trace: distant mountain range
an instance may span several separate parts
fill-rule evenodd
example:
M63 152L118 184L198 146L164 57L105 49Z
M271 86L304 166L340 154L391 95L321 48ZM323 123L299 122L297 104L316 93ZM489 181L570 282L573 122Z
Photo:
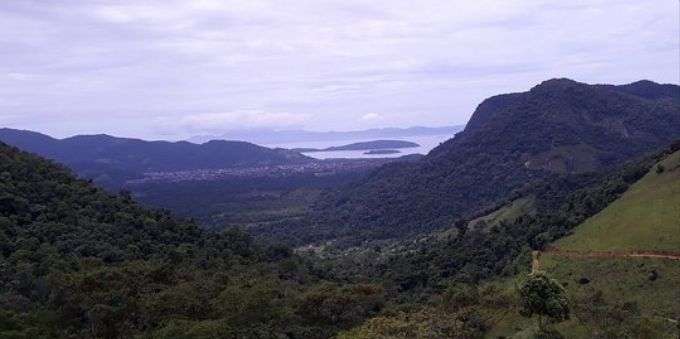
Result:
M64 139L56 139L46 135L34 132L4 128L0 130L0 141L19 148L62 163L73 169L82 177L92 179L100 185L111 188L119 186L127 180L141 177L144 172L228 168L261 165L271 165L307 162L313 160L296 152L280 149L272 149L241 141L212 141L199 145L187 142L147 141L137 139L119 138L107 135L88 135L76 136Z
M354 237L362 233L366 238L395 237L451 226L456 220L473 217L507 199L513 191L549 177L600 171L662 148L680 137L680 87L641 81L626 85L591 85L567 79L553 79L544 82L527 92L494 96L480 103L463 132L439 146L418 162L386 165L362 181L338 193L327 205L327 230L336 238L343 229Z
M323 132L299 130L280 130L262 129L240 130L230 131L220 135L206 135L196 136L186 140L193 143L201 143L212 140L242 140L259 144L276 144L296 142L338 141L364 139L369 140L373 139L400 138L416 136L441 135L448 135L452 136L457 132L463 129L464 126L447 126L443 127L420 127L398 128L383 128L354 131L333 131Z

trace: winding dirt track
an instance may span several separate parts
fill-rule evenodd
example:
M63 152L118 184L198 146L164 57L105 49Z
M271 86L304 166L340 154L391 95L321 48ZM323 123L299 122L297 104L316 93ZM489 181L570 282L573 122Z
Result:
M603 251L594 251L584 252L567 250L563 250L557 247L549 247L542 253L547 253L559 256L577 258L649 258L675 260L680 261L680 252L656 251L627 251L623 252Z
M567 250L563 250L557 247L549 247L542 251L532 251L532 271L536 271L540 270L540 258L543 253L547 253L558 256L570 258L643 258L662 259L680 261L680 252L652 251L630 251L624 252L602 251L594 251L584 252Z

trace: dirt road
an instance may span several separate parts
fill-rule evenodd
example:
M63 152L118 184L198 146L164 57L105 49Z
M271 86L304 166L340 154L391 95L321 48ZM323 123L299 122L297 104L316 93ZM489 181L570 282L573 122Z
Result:
M620 252L608 251L595 251L583 252L579 251L563 250L557 247L549 247L544 250L544 253L549 253L553 255L577 258L649 258L673 260L680 261L680 252L652 251L624 251ZM537 256L540 257L540 252ZM536 256L534 256L535 260Z

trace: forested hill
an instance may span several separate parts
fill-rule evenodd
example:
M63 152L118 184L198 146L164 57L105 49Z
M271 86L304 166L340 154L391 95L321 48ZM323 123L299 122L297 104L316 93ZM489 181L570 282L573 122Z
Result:
M544 82L527 92L501 95L487 99L479 105L463 132L436 148L420 162L408 164L393 164L385 166L363 181L332 196L319 207L325 212L323 218L327 237L339 237L350 234L354 237L375 238L402 236L453 225L456 220L471 218L503 201L514 190L546 177L594 171L616 165L668 145L680 136L680 87L644 81L622 86L590 85L566 79L552 79Z
M341 287L320 279L309 264L285 248L256 246L245 234L234 231L218 234L201 232L196 225L176 219L166 213L149 211L138 206L127 196L114 196L73 177L67 169L0 143L0 338L263 338L329 338L339 330L352 327L380 310L383 302L381 288L371 285L345 285Z
M279 149L271 149L240 141L211 141L200 145L184 142L146 141L137 139L119 138L106 135L85 135L62 139L57 139L35 132L10 129L0 129L0 141L64 164L75 170L82 177L94 179L98 184L114 188L121 185L125 180L140 177L143 172L227 168L245 166L285 164L310 161L310 159L298 153Z

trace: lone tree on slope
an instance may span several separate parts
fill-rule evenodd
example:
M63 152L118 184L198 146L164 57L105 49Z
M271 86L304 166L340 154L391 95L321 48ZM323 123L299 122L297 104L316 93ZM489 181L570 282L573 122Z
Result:
M558 323L569 319L570 313L568 302L565 289L555 280L550 278L546 273L540 271L536 271L529 274L527 278L522 284L519 289L521 304L520 315L527 317L538 316L538 327L541 332L546 331L546 326L550 323Z

